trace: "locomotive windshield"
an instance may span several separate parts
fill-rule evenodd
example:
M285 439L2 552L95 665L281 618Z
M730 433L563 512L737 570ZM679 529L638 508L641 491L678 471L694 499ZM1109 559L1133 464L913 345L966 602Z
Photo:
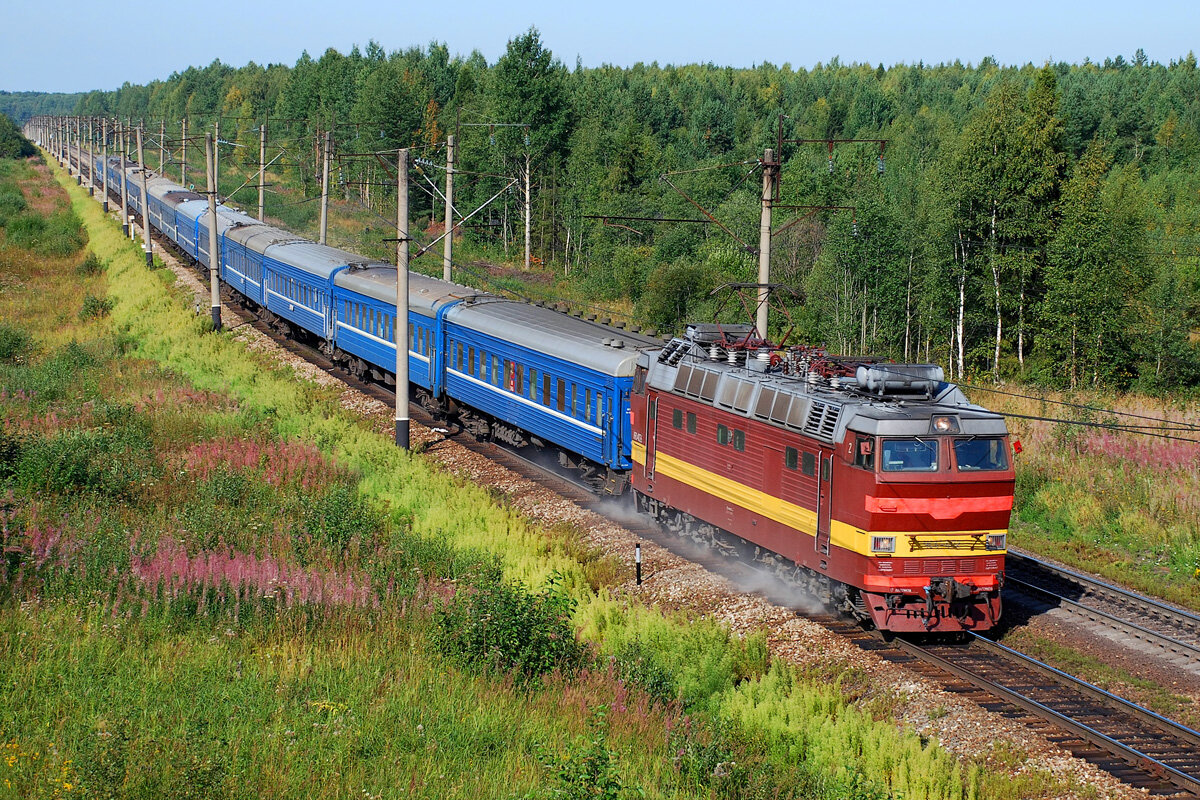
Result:
M934 472L938 470L938 447L937 440L929 439L884 439L881 448L882 453L881 464L882 470L886 472L903 472L907 471Z
M955 457L959 471L1002 471L1008 469L1007 448L1003 439L997 438L972 438L966 439L954 439Z

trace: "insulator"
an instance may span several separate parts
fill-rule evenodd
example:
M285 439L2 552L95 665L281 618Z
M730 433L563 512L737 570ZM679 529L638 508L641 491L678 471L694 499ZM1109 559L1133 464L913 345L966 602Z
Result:
M831 155L828 160L828 172L831 176L834 171L833 159Z
M879 174L883 174L885 171L885 163L884 159L882 155L878 156L877 171Z

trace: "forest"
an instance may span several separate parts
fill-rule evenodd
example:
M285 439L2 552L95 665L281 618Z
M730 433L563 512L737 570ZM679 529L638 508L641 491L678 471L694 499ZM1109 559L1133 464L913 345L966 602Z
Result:
M558 291L668 331L694 320L747 320L747 313L714 288L756 279L764 149L779 149L779 191L773 207L772 280L795 290L772 320L771 336L824 344L834 352L943 363L952 377L1156 392L1200 387L1200 72L1192 52L1164 66L1141 52L1096 63L1004 66L987 56L977 64L843 64L836 58L809 69L767 63L744 69L710 64L567 67L533 28L513 38L494 64L478 53L454 57L439 43L388 52L372 40L365 49L300 56L295 65L197 66L151 83L83 94L73 113L142 120L178 139L183 119L194 132L219 124L223 166L256 181L260 125L269 129L275 204L288 184L302 203L320 192L320 141L331 135L338 197L380 220L358 239L385 253L396 197L384 154L410 146L419 165L412 205L423 237L440 235L447 134L457 134L454 205L461 217L496 199L464 223L455 265L474 257L519 264L523 255L523 209L529 205L534 269ZM462 282L485 283L487 275L467 271Z

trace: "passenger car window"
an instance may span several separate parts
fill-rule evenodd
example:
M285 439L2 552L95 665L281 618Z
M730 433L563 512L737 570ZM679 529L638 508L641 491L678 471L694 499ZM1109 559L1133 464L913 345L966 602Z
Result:
M932 472L938 470L938 440L906 439L884 439L881 446L881 464L884 472L907 471Z
M1008 469L1007 449L1003 439L995 438L974 438L954 440L955 460L959 471L1001 471Z

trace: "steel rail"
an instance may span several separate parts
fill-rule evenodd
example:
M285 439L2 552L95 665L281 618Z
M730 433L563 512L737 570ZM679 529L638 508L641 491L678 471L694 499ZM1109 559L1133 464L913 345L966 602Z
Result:
M994 694L1043 719L1075 734L1126 762L1191 792L1200 794L1200 777L1184 772L1021 693L989 679L909 641L896 639L891 643L914 657L930 662L987 692ZM1054 678L1067 687L1119 709L1164 732L1200 747L1200 733L1012 649L975 634L970 634L972 646L982 647Z
M1028 592L1043 595L1051 598L1069 613L1074 614L1104 625L1176 655L1200 662L1200 646L1176 639L1101 610L1076 601L1045 588L1008 576L1006 580L1006 586L1016 585Z
M1093 587L1102 591L1109 592L1130 601L1151 607L1155 610L1200 627L1200 616L1188 610L1134 592L1062 566L1054 565L1022 552L1010 549L1008 553L1009 558L1029 562L1039 569L1054 573L1087 587Z

